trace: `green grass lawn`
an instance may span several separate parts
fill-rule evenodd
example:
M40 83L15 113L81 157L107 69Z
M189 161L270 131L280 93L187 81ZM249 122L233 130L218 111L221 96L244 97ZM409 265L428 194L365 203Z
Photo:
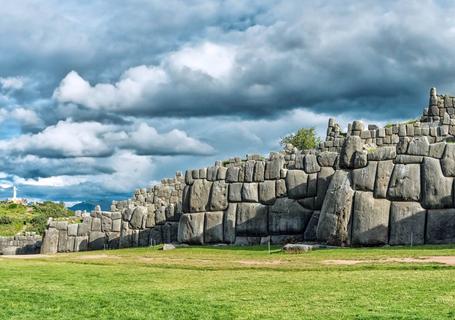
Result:
M415 248L378 248L321 250L299 255L284 254L275 249L269 254L266 247L221 247L195 247L164 251L153 248L144 248L76 253L36 258L0 258L0 319L455 319L455 267L433 262L411 263L398 260L404 258L422 258L432 256L455 256L455 246L426 246ZM347 265L345 260L356 260L357 264Z

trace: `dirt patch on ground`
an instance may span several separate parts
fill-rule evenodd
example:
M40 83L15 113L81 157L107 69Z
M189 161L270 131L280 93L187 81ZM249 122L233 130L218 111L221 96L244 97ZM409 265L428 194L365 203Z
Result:
M261 260L240 260L235 262L244 265L277 265L282 264L282 261L280 260L265 261Z
M51 255L39 254L29 254L27 255L1 255L0 258L5 259L37 259L53 257Z
M391 258L375 260L345 260L341 259L335 260L327 260L323 261L324 264L335 265L354 265L364 263L387 263L391 262L406 263L438 263L453 266L455 266L455 256L426 256L428 257L406 258Z

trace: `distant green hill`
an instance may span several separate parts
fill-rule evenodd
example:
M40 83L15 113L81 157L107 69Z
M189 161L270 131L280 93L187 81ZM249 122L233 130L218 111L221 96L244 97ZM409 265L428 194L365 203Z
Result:
M48 218L53 217L55 218L73 216L74 214L70 209L65 208L63 204L56 203L48 201L27 206L25 205L11 203L4 201L0 201L0 236L8 236L27 231L36 232L39 234L43 234Z
M90 212L94 209L96 205L100 205L102 211L109 211L112 200L99 199L101 200L90 201L86 201L78 203L68 208L73 211L74 211L78 210Z

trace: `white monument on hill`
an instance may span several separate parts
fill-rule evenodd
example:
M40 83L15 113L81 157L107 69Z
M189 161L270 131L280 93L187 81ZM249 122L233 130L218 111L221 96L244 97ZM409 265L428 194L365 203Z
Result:
M17 187L13 185L12 190L12 198L9 199L9 201L17 204L25 204L27 203L27 199L17 198Z

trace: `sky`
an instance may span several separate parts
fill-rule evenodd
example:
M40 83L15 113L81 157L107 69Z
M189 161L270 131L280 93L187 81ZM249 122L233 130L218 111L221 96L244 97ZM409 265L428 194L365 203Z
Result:
M280 150L280 138L302 127L315 127L319 135L324 138L328 117L335 117L343 127L355 119L362 119L367 123L384 124L418 117L428 102L429 88L435 86L439 93L455 94L455 3L450 1L351 1L185 0L112 0L108 1L86 0L0 0L0 199L10 197L13 184L17 186L19 196L30 199L72 202L103 199L126 199L136 188L150 186L180 170L204 167L229 157Z

